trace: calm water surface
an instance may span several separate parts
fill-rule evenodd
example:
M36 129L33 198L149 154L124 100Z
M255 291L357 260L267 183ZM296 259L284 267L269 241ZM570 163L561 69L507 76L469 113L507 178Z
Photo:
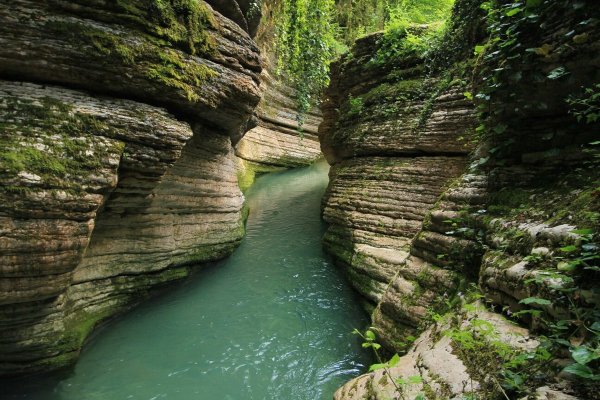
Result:
M0 389L0 397L12 399L56 400L118 400L125 399L156 400L160 399L179 400L307 400L330 399L336 388L361 372L370 360L350 331L354 328L363 328L368 322L350 288L322 252L320 241L324 228L320 218L320 200L327 183L327 165L320 163L312 167L260 177L247 195L251 211L246 239L230 258L201 272L185 284L137 308L103 330L86 347L76 367L65 377L43 380L39 378L28 380L27 389L19 389L15 383Z

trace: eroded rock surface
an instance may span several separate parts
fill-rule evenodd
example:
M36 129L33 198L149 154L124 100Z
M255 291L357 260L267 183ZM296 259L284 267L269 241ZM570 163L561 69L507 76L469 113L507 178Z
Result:
M191 266L227 256L243 237L243 196L237 184L238 164L232 145L248 128L258 101L261 67L258 49L231 10L214 11L205 2L192 3L188 12L198 19L191 25L168 4L156 10L154 1L110 2L20 0L0 9L0 179L0 375L47 371L74 363L84 340L98 322L132 306L156 288L189 275Z
M592 93L597 82L598 10L593 7L571 7L565 3L551 2L539 7L531 18L514 17L497 10L507 27L515 24L517 47L503 48L505 38L495 38L475 71L468 60L475 45L486 41L479 0L459 0L442 45L424 67L420 56L404 50L403 57L382 62L378 50L384 40L377 34L358 40L351 54L332 66L333 75L320 132L323 152L332 166L330 185L324 200L324 218L330 223L323 244L342 267L372 313L372 330L385 350L405 354L393 368L366 374L346 384L336 394L336 400L401 398L458 399L470 395L488 399L522 397L525 392L533 398L594 398L598 390L593 382L576 379L560 370L574 361L568 354L581 343L590 343L590 334L577 324L591 325L600 303L597 293L598 273L580 268L581 254L596 254L599 213L597 153L592 147L598 131L597 121L576 120L573 99ZM562 351L547 354L544 337L556 322L566 325ZM486 304L473 319L456 307L474 293ZM515 342L502 333L507 330L517 330L523 339ZM477 116L470 100L478 92L481 113ZM520 387L511 386L510 373L523 377ZM519 353L530 361L512 364ZM499 9L510 8L513 2L497 2ZM490 354L495 354L489 362L477 363ZM404 380L395 387L390 376Z
M177 15L168 15L169 20L162 22L151 1L133 2L130 8L111 3L19 0L0 10L0 72L2 76L27 81L53 83L107 94L121 98L139 99L146 103L164 106L174 113L191 115L216 125L233 135L242 135L260 97L258 86L261 69L258 50L250 37L235 23L210 9L204 2L199 2L197 31L189 31Z
M332 67L332 80L324 107L324 120L319 132L324 154L331 164L330 183L324 202L324 219L330 224L324 239L325 246L348 274L353 285L374 306L380 303L386 292L395 291L395 297L409 296L419 288L420 300L435 301L435 292L428 292L428 287L436 287L440 281L452 287L453 273L432 270L424 259L415 254L409 258L414 237L421 231L426 216L438 200L444 189L463 173L467 163L466 156L471 147L465 139L473 129L475 118L474 106L466 101L460 88L437 77L427 78L422 77L423 59L416 56L407 60L395 70L386 65L375 64L371 61L381 39L380 33L358 40L350 55L343 58ZM403 323L417 326L427 306L425 301L420 308L405 309ZM380 312L397 314L401 311L384 307ZM422 275L420 285L415 279ZM406 268L410 263L415 268Z

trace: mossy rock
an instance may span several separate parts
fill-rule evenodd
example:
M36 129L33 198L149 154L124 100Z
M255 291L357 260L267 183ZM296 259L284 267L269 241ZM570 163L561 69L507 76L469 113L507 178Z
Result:
M110 159L117 159L122 154L125 146L123 142L110 138L115 136L114 130L101 120L93 116L74 111L72 106L50 97L45 97L38 101L13 97L3 97L0 101L5 118L1 125L2 130L0 134L3 138L0 144L0 176L6 181L20 174L25 174L45 185L57 188L80 190L78 182L81 176L91 175L108 165Z

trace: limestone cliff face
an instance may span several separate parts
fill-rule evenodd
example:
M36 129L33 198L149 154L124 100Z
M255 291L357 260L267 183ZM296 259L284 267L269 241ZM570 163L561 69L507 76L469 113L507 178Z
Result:
M51 370L74 362L85 338L98 322L128 307L148 295L151 289L189 275L191 265L223 258L239 243L244 232L242 217L243 197L237 183L237 163L232 144L253 124L252 115L260 97L261 62L258 49L244 29L251 30L247 19L240 19L238 14L211 1L225 16L203 2L194 3L184 16L168 2L140 1L123 2L45 1L18 0L0 9L0 338L0 375Z
M277 75L276 70L277 61L275 49L276 37L275 19L277 14L277 1L262 1L262 13L264 17L257 29L255 39L263 57L264 68L261 75L261 83L264 94L256 110L257 126L247 132L240 142L236 146L236 155L247 162L245 167L249 170L279 167L294 167L308 165L322 156L317 135L318 126L321 121L320 109L314 109L307 115L303 117L303 122L300 126L297 119L297 105L294 96L294 89L286 85L283 78Z
M343 58L332 67L332 80L324 110L324 121L320 130L323 152L331 164L330 183L324 202L324 218L330 224L324 239L325 247L346 270L355 288L375 307L389 287L398 286L409 292L413 291L416 276L432 276L419 282L423 295L417 308L408 304L399 319L415 328L428 305L422 300L433 301L440 282L451 289L454 279L452 274L428 263L427 259L409 257L414 236L421 230L424 219L445 188L464 171L470 146L466 139L474 130L475 112L473 105L464 99L462 87L445 83L438 77L425 79L421 76L424 60L414 56L395 70L386 65L375 65L371 60L382 35L376 34L358 41L351 54ZM442 89L432 91L428 89L437 86ZM407 262L414 265L410 268L404 268ZM400 80L394 79L399 75L404 77Z
M440 55L453 61L441 68L436 64L424 74L421 60L410 53L395 62L375 63L382 40L377 34L360 40L348 55L335 64L320 132L323 151L332 166L330 185L324 200L323 216L330 225L323 242L372 311L372 323L378 342L391 352L407 352L388 373L375 372L351 381L336 393L335 399L385 399L400 395L391 379L419 376L399 389L406 398L456 398L468 393L483 398L502 398L500 383L504 372L519 373L531 363L512 368L502 364L501 347L517 353L542 354L535 333L547 334L549 321L580 319L575 315L587 315L585 324L593 323L593 310L599 306L597 272L574 268L586 248L598 249L592 241L599 221L597 151L593 149L599 126L575 118L579 109L572 100L598 82L596 8L572 6L558 1L519 17L506 12L511 2L497 3L504 21L478 33L469 28L484 22L478 0L458 0L450 27L456 35L447 37ZM553 364L546 362L545 379L523 383L536 398L573 398L567 392L588 398L598 391L588 386L557 384L556 375L569 361L567 348ZM490 41L484 55L474 65L460 59L468 59L475 44L486 43L485 32L493 37L498 26L512 28L517 46L504 45L505 35ZM525 310L517 320L523 327L514 327L497 313L503 310L506 317ZM572 324L569 328L577 344L589 336ZM479 93L479 111L463 92ZM471 303L474 292L484 303ZM474 339L468 346L465 337Z

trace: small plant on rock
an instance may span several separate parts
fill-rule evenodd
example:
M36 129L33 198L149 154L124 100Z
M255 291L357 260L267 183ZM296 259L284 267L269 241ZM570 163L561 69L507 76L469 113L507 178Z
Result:
M384 362L379 350L381 349L381 345L374 340L376 340L376 336L374 332L374 328L368 328L364 334L356 329L352 332L360 337L365 341L361 344L363 348L371 348L378 363L372 364L369 368L370 372L382 369L385 369L385 375L387 375L392 383L400 399L405 400L409 400L406 396L405 390L407 386L420 384L422 383L422 379L420 375L413 375L415 376L393 378L390 369L397 365L400 361L400 357L398 354L394 354L391 359L386 362ZM413 400L425 400L424 394L420 393Z

